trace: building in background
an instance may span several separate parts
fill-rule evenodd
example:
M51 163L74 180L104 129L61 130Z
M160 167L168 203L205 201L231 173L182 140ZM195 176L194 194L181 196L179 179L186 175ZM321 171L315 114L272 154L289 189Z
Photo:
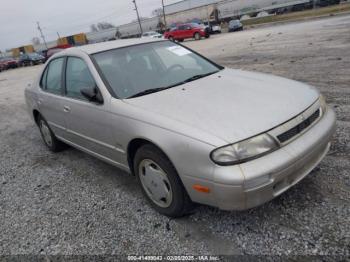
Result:
M185 0L172 4L164 6L166 20L166 24L162 15L150 18L141 19L141 25L144 32L149 31L165 32L164 24L171 26L175 24L195 21L199 23L204 22L213 22L218 23L232 19L240 19L244 16L246 18L254 17L260 14L280 14L285 12L301 10L318 6L325 6L333 4L339 4L340 0ZM138 22L132 22L112 28L95 32L81 33L70 36L62 37L55 41L47 42L47 46L40 44L34 46L30 45L12 49L12 54L17 57L21 52L26 53L36 51L45 51L46 49L54 48L59 45L67 45L74 46L126 38L136 37L140 37L140 30Z
M23 54L26 53L32 53L34 52L34 48L33 45L25 45L27 46L23 46L15 48L12 49L12 56L15 57L19 57L23 52Z

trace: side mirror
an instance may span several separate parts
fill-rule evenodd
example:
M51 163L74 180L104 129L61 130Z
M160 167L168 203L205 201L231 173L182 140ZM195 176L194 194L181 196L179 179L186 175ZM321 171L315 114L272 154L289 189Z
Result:
M92 87L94 88L85 88L80 90L81 94L91 102L96 102L94 103L102 104L103 102L103 98L99 91L98 91L97 87Z

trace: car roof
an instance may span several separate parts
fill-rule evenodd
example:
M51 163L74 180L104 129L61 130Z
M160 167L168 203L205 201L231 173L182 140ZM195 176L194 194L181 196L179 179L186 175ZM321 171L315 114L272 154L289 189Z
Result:
M167 41L169 40L152 39L148 39L135 38L131 39L117 40L105 42L100 43L92 44L64 49L65 50L61 52L58 54L70 55L68 54L76 53L76 51L80 51L88 54L92 54L101 52L114 49L131 46L141 44L155 42L163 41Z

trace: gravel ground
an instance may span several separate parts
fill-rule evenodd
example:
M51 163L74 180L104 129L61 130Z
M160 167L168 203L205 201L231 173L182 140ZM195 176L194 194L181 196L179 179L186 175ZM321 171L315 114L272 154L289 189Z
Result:
M260 207L242 212L226 212L200 205L192 216L174 220L161 216L150 208L143 197L134 177L77 150L70 149L58 154L52 154L44 146L38 131L27 115L23 95L24 88L38 73L40 66L12 70L0 73L0 230L0 254L150 254L233 254L274 255L278 254L301 255L338 255L349 256L350 244L350 179L349 143L350 137L350 16L337 16L331 18L257 28L237 33L217 35L206 41L188 41L184 43L225 66L276 74L318 86L338 115L337 130L331 150L322 163L303 181L276 199Z

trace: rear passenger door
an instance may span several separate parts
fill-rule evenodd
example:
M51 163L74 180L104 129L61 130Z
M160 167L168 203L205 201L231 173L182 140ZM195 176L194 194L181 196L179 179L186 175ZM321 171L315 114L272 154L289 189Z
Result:
M64 116L62 103L63 85L63 72L64 58L56 58L49 63L44 72L41 79L40 83L41 91L38 95L38 101L39 109L41 114L46 120L56 136L65 138L65 128L66 128Z
M177 32L176 30L177 36L176 34L176 39L182 39L186 38L186 34L185 27L186 26L183 25L179 26Z
M67 58L65 73L65 95L63 103L63 107L65 111L65 117L67 125L67 134L68 140L82 149L94 154L99 157L106 158L115 162L119 162L121 154L116 151L111 130L109 110L109 101L100 104L93 102L91 102L81 94L81 90L87 88L98 88L86 62L81 58L71 56Z

